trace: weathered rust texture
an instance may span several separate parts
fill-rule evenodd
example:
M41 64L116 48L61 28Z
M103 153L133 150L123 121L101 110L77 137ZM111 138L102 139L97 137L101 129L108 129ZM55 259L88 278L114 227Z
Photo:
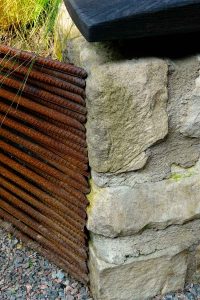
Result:
M59 88L66 89L73 93L75 93L81 96L85 96L85 92L83 88L78 87L73 84L64 81L53 77L47 74L42 73L33 69L29 65L28 67L23 65L23 63L18 63L15 61L8 60L8 59L4 57L5 58L0 58L0 63L2 70L6 70L10 71L14 74L21 74L25 76L27 75L25 74L29 74L29 77L35 80L43 82Z
M38 169L39 171L44 172L58 179L58 184L64 188L69 191L70 194L74 195L78 198L83 199L82 197L82 193L88 193L89 191L88 187L86 187L83 185L77 182L73 179L56 169L48 165L36 158L32 157L28 154L10 145L3 141L0 141L0 148L4 150L5 152L9 153L28 164L32 165Z
M63 124L63 123L56 120L53 120L48 117L47 117L43 115L43 116L38 114L38 116L39 116L43 119L49 121L51 121L51 123L57 126L62 129L67 130L65 131L69 131L80 137L85 140L86 140L86 133L75 128L71 127L67 126L69 125Z
M8 179L4 178L0 175L0 185L8 190L12 191L12 193L16 195L22 199L25 202L32 205L42 213L49 218L49 226L62 235L65 236L71 240L71 239L76 241L76 239L83 243L84 244L86 236L84 236L80 230L76 230L76 227L72 226L70 222L67 222L67 220L63 221L67 224L69 232L69 233L60 226L59 222L52 221L52 215L52 211L49 207L45 205L36 198L35 198L12 183L9 182ZM54 215L56 220L57 220L57 214L53 214ZM82 250L81 247L80 250Z
M47 102L51 102L64 107L68 109L69 110L65 110L66 114L72 113L71 114L71 116L76 118L82 122L83 121L84 122L86 117L82 116L78 116L80 115L71 111L77 112L81 114L86 114L86 109L85 107L70 100L64 99L59 96L53 94L36 88L32 86L27 84L27 83L24 85L23 81L19 81L15 79L10 77L6 72L4 76L0 74L0 78L1 84L17 89L39 98L46 100ZM53 93L53 87L52 89L51 87L52 91Z
M70 250L75 253L81 257L86 258L86 253L79 253L78 249L77 245L81 246L85 242L80 239L81 238L76 238L74 237L74 233L70 235L66 233L63 229L58 227L52 220L47 217L39 212L39 211L35 209L23 202L20 198L13 195L5 189L0 186L0 191L1 197L5 199L11 204L19 208L20 210L25 212L42 225L46 226L46 228L50 227L52 232L52 230L56 232L56 234L54 233L53 239L59 243L63 244L63 240L64 240L68 243L65 244L65 249ZM1 178L2 182L0 184L5 186L4 180L2 179Z
M37 81L37 82L28 78L27 82L43 90L57 95L65 99L68 99L75 102L80 104L84 106L86 105L84 97L79 95L74 94L65 90L61 89L57 87L54 87L52 92L52 87L49 85L45 83Z
M10 140L14 143L15 143L19 144L23 146L34 153L37 153L37 156L41 156L43 160L47 160L47 161L65 174L66 174L85 186L88 187L88 185L87 181L84 176L78 173L72 169L70 169L70 167L65 160L63 160L50 151L43 147L39 145L29 141L22 137L16 135L12 133L8 130L1 128L1 136L6 138Z
M75 77L65 73L56 71L56 70L49 69L43 66L35 66L35 69L39 71L47 74L52 76L63 80L69 82L82 88L85 88L85 80L84 80L81 78Z
M76 136L72 133L70 132L68 133L64 130L63 130L47 121L40 119L37 117L29 113L25 113L9 105L2 102L0 104L0 111L6 113L8 110L10 115L19 119L27 122L41 131L48 134L49 136L53 136L57 139L61 139L62 143L65 144L75 150L82 153L87 154L86 145L86 141Z
M45 107L26 98L15 93L8 91L1 87L0 92L0 97L11 101L15 103L16 104L20 103L20 105L25 107L36 112L44 115L48 117L61 122L67 125L83 131L85 131L84 125L82 124L78 121L69 116L63 114L59 112L49 108Z
M86 124L86 115L80 114L79 113L70 111L64 107L53 103L48 101L46 101L40 98L34 97L34 101L35 101L40 104L45 105L45 106L55 110L63 114L68 115L71 117L75 118L82 123Z
M64 259L66 260L66 263L71 264L74 268L78 268L81 272L86 272L86 265L84 265L84 261L80 260L81 263L77 265L74 260L70 259L63 251L63 246L61 250L60 248L62 247L58 247L58 245L48 239L49 238L50 238L47 230L35 221L29 217L30 218L26 218L24 214L20 211L7 203L4 201L0 200L0 207L5 211L11 215L16 217L16 221L12 222L15 226L32 237L41 244L50 249L59 255ZM24 223L20 224L18 220L19 220ZM48 238L44 237L48 235ZM19 225L24 224L21 226ZM40 234L37 233L39 232Z
M83 170L87 169L87 159L85 156L85 162L80 161L83 158L78 158L74 156L74 150L73 152L73 156L70 156L70 154L68 150L69 148L65 145L55 140L31 128L27 127L23 124L20 123L15 120L13 120L9 117L7 115L5 119L4 120L4 116L0 114L0 124L2 121L4 126L5 125L17 130L18 131L22 133L45 146L46 145L58 151L57 153L64 153L63 155L67 154L66 159L69 163L83 169ZM62 158L62 154L60 154L61 156Z
M85 85L86 72L80 68L48 59L39 57L32 53L17 50L0 44L0 218L12 223L14 227L9 227L11 231L37 251L53 261L59 266L84 283L88 282L87 269L87 235L85 229L87 199L85 194L89 192L88 177L89 177L86 138L85 125L86 120Z
M68 74L72 74L74 76L80 77L85 79L87 76L87 72L81 68L79 68L71 64L64 64L58 61L53 60L49 58L46 58L38 56L33 53L28 52L16 49L13 48L5 45L0 45L0 53L4 54L5 55L17 58L24 61L33 61L38 65L47 67L51 69L55 69L64 72Z
M42 188L46 189L50 194L54 195L59 197L61 203L62 203L67 206L75 212L81 216L83 213L83 209L86 207L87 203L86 198L83 197L81 200L73 195L69 193L65 190L53 184L38 174L32 171L28 168L16 161L15 161L1 153L0 154L0 160L8 166L9 166L17 172L28 178Z
M60 226L64 227L69 225L69 221L72 226L73 226L75 231L76 230L83 231L85 220L86 215L83 215L79 216L79 214L74 213L73 210L69 209L67 206L60 203L58 199L57 198L50 195L32 184L23 179L19 176L5 168L1 165L1 175L7 178L7 180L8 180L12 181L12 185L17 184L23 189L30 193L39 199L52 210L51 214L53 218L54 218L59 222Z
M66 267L65 261L54 253L44 248L25 234L20 231L12 226L11 224L0 220L0 226L4 228L6 230L14 235L23 242L25 243L31 248L37 252L53 262L61 268L67 272L69 272L69 268ZM76 278L86 283L88 282L88 276L79 272L78 274L72 269L70 269L70 273ZM5 220L12 223L12 219L11 221L12 216L0 209L0 217Z

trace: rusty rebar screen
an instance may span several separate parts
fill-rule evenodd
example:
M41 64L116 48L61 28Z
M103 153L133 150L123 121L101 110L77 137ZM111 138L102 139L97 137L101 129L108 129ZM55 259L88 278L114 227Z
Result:
M87 258L87 238L85 230L87 200L86 195L89 191L88 178L88 164L85 129L86 116L85 97L85 79L87 75L84 70L75 66L36 56L35 54L17 50L0 44L0 217L14 226L12 231L23 241L67 271L76 278L85 283L88 281Z

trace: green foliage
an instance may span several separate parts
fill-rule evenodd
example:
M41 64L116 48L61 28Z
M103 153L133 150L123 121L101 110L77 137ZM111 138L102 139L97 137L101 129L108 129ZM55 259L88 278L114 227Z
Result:
M60 5L62 0L0 0L0 36L3 43L23 49L33 51L43 55L52 55L53 44L54 36L54 27L58 11Z

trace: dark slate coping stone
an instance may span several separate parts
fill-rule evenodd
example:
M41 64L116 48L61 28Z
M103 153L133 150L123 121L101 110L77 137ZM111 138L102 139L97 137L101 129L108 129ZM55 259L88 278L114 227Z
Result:
M117 39L128 39L152 36L156 36L191 32L200 31L200 0L64 0L66 6L73 20L81 32L87 40L92 42L97 41L101 41Z

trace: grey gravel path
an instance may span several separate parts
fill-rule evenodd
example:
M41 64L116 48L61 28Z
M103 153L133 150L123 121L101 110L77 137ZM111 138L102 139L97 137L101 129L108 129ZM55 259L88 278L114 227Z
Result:
M190 284L185 287L184 291L181 291L177 293L171 293L165 296L159 297L159 296L154 298L153 300L200 300L200 284Z
M26 247L18 240L0 228L0 300L68 300L92 300L89 294L88 288L76 281L67 274L45 259L35 252Z
M93 300L90 295L87 287L79 283L46 259L30 249L26 247L18 240L3 229L0 228L0 300ZM200 300L200 284L191 284L186 287L184 291L177 293L172 293L165 296L158 296L151 300Z

